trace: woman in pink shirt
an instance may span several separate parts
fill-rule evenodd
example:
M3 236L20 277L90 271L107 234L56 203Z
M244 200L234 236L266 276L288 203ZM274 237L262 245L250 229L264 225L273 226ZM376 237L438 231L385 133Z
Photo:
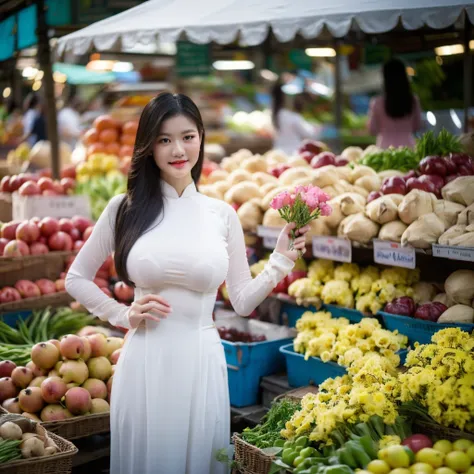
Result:
M422 124L420 104L418 98L412 94L404 63L397 59L392 59L385 64L383 69L384 83L384 94L376 97L370 102L369 119L369 127L370 133L377 136L377 145L381 148L407 146L411 147L415 145L414 133L420 129Z

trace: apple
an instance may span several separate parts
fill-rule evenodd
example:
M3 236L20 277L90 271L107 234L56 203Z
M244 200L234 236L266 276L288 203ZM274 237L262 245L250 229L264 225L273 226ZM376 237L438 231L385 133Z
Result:
M287 278L288 287L289 286L293 283L293 282L302 278L306 278L307 276L307 272L302 270L293 270L295 271L291 271L286 278Z
M39 242L35 242L30 245L30 254L33 255L38 255L45 254L49 253L49 248L43 243Z
M21 179L18 175L14 175L10 177L9 184L10 192L14 193L13 192L18 190L21 186L23 184Z
M60 183L62 186L65 192L69 191L70 190L74 190L76 184L74 179L70 177L65 177L61 179Z
M78 229L74 228L73 228L70 233L69 235L70 235L73 241L73 242L79 240L81 238L81 234Z
M40 221L39 226L40 231L41 235L45 237L49 237L60 230L60 228L58 220L54 218L50 217L45 217Z
M0 238L0 256L3 256L4 249L7 244L8 244L9 240L4 238Z
M307 139L303 141L298 150L299 155L300 154L306 151L312 152L314 156L326 150L327 148L325 144L321 142Z
M38 181L38 185L41 191L43 192L47 190L54 190L54 183L52 179L48 177L41 177Z
M48 243L50 250L64 251L68 251L72 250L73 246L73 242L71 236L65 232L59 231L49 237Z
M27 243L31 243L36 241L40 236L40 231L39 226L29 221L25 221L19 225L16 231L16 238L23 241Z
M87 218L82 216L73 216L71 220L74 226L82 233L86 230L86 228L94 224Z
M39 288L36 284L29 280L20 280L15 283L15 288L20 294L22 298L28 298L37 297L41 296L41 292Z
M62 169L60 174L62 179L66 178L69 178L74 180L76 177L76 168L74 164L73 164L65 166L63 169ZM65 185L62 182L63 186Z
M92 233L94 227L92 226L90 226L86 228L83 234L82 239L85 243L86 242Z
M438 175L443 177L447 175L447 171L446 162L442 157L436 156L428 156L421 160L419 165L419 169L422 174L429 174Z
M80 250L83 246L85 242L81 240L76 240L73 245L73 250L77 250L76 251Z
M8 286L3 288L0 292L0 303L7 303L21 300L21 296L17 289Z
M16 237L16 231L21 222L22 221L11 221L11 222L4 224L3 223L1 235L2 237L7 239L8 240L14 240Z
M436 188L432 181L428 180L421 180L421 178L412 178L408 179L406 184L408 192L414 189L418 189L431 193L435 194L436 192Z
M61 218L59 221L59 230L66 233L70 234L74 226L71 220L67 218Z
M134 289L123 282L119 280L114 286L114 293L117 299L125 302L129 302L133 300L134 294Z
M25 256L30 254L30 250L27 244L21 240L12 240L5 245L3 255L5 257L18 257Z
M47 189L42 192L43 197L44 196L48 196L49 197L56 196L60 195L54 190Z
M272 293L278 294L279 293L285 293L286 295L288 288L288 282L286 277L278 283L273 290Z
M39 195L41 192L39 186L33 181L27 181L20 187L18 191L20 195L24 196Z
M61 183L57 181L54 181L53 184L53 189L56 193L60 195L64 195L65 193L65 191Z
M12 192L9 184L10 178L10 176L5 176L1 179L0 184L0 190L1 192L10 193Z
M330 152L323 152L313 157L311 162L311 166L315 169L330 165L335 165L335 158L336 158L334 154Z

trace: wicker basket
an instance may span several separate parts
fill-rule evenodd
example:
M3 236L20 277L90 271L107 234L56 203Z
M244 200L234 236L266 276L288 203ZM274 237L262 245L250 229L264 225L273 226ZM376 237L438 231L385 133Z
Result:
M241 438L239 434L234 434L233 439L235 450L235 461L237 464L239 472L246 474L269 474L273 460L275 456L266 454L260 449L248 443Z
M282 394L275 398L275 401L281 400L283 398L287 398L292 400L301 401L304 396L308 393L310 393L317 394L319 390L317 386L309 385L311 386L300 387L292 390L288 392Z
M49 431L68 440L72 440L110 432L110 413L99 413L101 414L86 415L74 417L63 421L45 422L41 424Z
M73 302L74 298L70 296L66 291L49 294L33 298L28 298L13 302L0 304L0 313L12 312L14 311L42 309L48 307L53 307L66 306Z
M48 433L48 436L55 442L59 449L59 452L53 455L19 460L10 462L4 464L0 464L0 473L13 474L67 474L72 472L72 458L79 451L72 443L52 433Z
M461 431L456 429L443 426L436 423L420 420L414 420L414 427L420 432L436 439L446 439L452 441L459 439L466 439L474 441L474 434Z

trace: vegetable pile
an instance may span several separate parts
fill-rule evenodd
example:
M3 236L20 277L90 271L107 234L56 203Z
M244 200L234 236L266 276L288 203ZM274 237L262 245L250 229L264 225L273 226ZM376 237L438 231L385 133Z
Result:
M5 463L24 458L25 459L53 455L59 452L59 449L55 442L49 437L45 429L39 423L21 416L9 414L0 416L0 464Z

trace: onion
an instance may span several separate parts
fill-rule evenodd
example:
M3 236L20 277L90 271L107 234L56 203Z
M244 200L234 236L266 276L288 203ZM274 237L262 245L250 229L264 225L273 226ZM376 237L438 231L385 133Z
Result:
M415 434L402 441L402 445L409 447L415 454L423 448L430 448L434 445L431 440L428 436L421 434Z

